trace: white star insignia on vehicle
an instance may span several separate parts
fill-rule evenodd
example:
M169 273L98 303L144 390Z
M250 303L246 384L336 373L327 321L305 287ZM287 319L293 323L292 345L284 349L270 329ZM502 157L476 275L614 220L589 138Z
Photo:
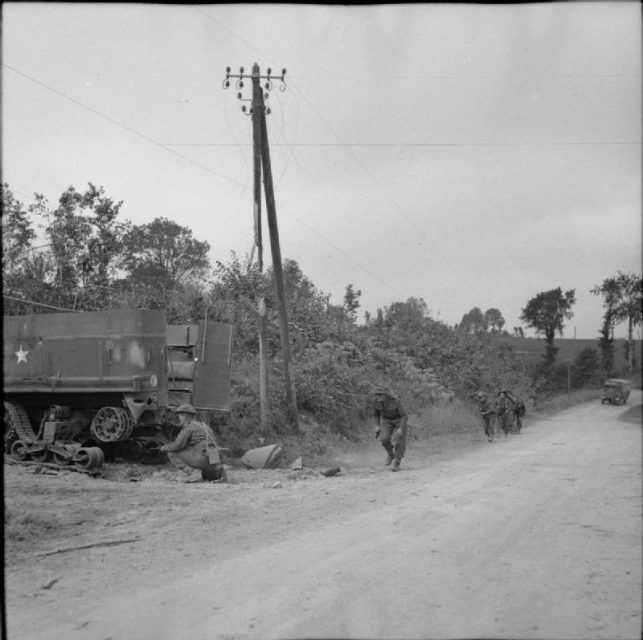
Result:
M23 349L21 344L20 347L19 351L16 351L15 354L17 357L17 362L18 364L22 362L27 363L27 356L29 352L24 350Z

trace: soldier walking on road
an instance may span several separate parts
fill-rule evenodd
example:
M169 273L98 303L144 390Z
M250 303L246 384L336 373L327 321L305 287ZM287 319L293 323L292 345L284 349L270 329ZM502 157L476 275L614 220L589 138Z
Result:
M377 386L373 391L374 418L376 422L375 437L379 437L382 445L388 454L385 464L389 465L393 462L392 471L398 471L406 448L407 425L408 415L397 395L390 388L383 386Z
M520 433L522 426L522 422L521 417L526 413L526 408L524 402L518 397L509 391L507 389L505 392L512 406L513 411L515 418L516 433Z
M494 408L503 433L507 437L510 429L509 418L513 410L513 404L509 398L505 390L501 390L497 395Z
M487 437L489 442L493 442L495 435L495 416L493 408L486 393L482 391L478 391L477 396L479 410L484 422L484 432Z

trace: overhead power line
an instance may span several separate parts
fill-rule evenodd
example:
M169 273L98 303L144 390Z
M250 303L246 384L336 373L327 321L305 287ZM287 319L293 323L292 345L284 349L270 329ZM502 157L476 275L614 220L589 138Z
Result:
M2 65L17 74L42 87L64 99L69 101L101 118L122 129L154 145L215 175L237 186L245 187L241 183L215 171L209 167L189 157L179 153L173 149L134 129L65 94L21 71L3 62Z
M367 148L376 147L470 147L511 147L534 146L625 146L629 145L640 146L642 142L630 141L621 141L553 142L546 142L423 142L417 143L399 142L379 143L375 142L365 143L322 142L302 143L293 142L283 143L275 143L271 146L296 147L363 147ZM227 147L252 146L248 143L163 143L163 146L172 147L188 146L193 147Z
M120 128L146 141L219 177L245 190L247 189L247 185L216 172L209 167L176 151L146 135L94 109L23 72L3 62L2 65L15 73L41 87L69 101ZM398 289L385 281L338 247L322 234L311 227L286 208L282 207L283 211L293 218L309 231L321 239L332 249L346 258L376 280L401 295Z
M30 300L18 298L4 294L3 293L3 298L23 303L42 307L54 309L56 310L73 312L74 310L72 309L50 305Z

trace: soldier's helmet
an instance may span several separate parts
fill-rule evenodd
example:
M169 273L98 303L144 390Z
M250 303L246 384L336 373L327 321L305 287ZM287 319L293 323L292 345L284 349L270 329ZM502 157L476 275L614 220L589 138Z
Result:
M180 404L176 411L177 414L183 413L186 414L196 415L197 413L196 409L191 405L189 404Z
M481 398L484 397L486 397L486 393L483 391L478 391L476 395Z
M378 385L373 388L372 393L373 396L378 396L395 397L395 394L391 390L391 389L383 385Z

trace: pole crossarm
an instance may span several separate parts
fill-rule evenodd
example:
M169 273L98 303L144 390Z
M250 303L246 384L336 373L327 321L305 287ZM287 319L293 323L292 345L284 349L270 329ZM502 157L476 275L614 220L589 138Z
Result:
M267 75L260 75L259 66L255 63L253 66L252 73L248 73L241 66L238 74L232 74L230 66L226 67L226 75L222 85L225 90L231 87L231 79L236 79L235 85L238 90L237 98L241 101L247 102L252 101L254 105L248 109L246 105L242 105L241 109L247 115L251 115L255 106L253 98L244 98L241 91L244 87L244 79L249 79L258 86L261 81L265 80L264 87L266 91L264 95L264 99L268 99L269 93L273 88L273 80L280 80L280 91L285 91L286 87L285 76L287 71L284 67L281 72L281 76L273 76L271 68L267 68ZM265 108L265 113L270 114L270 108Z

